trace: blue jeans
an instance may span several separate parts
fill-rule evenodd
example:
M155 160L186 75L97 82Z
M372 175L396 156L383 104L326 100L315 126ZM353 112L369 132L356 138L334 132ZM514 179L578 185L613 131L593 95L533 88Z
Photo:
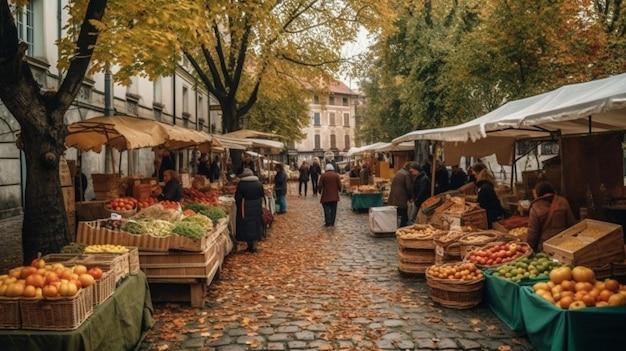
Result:
M323 205L325 221L325 225L328 226L334 226L336 217L337 209L337 202L327 202L322 204Z
M277 195L277 205L278 207L277 212L280 213L284 213L288 210L287 209L286 195Z

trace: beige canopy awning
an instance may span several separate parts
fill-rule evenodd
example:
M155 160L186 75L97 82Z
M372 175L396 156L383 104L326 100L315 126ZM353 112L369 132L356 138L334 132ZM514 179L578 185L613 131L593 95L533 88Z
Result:
M131 149L161 146L171 149L177 149L205 144L212 146L221 146L218 140L203 132L167 124L152 120L125 116L101 116L74 123L68 126L68 135L65 142L68 147L74 147L84 151L91 151L100 152L103 145L108 145L121 151Z
M108 145L118 150L124 150L158 146L164 144L167 140L167 135L166 130L155 121L146 119L136 118L125 116L99 116L68 125L68 134L64 143L69 147L74 147L83 151L91 151L100 152L103 145Z
M276 134L246 129L242 129L234 132L224 134L225 137L242 139L251 138L263 138L278 139L282 138L281 136Z

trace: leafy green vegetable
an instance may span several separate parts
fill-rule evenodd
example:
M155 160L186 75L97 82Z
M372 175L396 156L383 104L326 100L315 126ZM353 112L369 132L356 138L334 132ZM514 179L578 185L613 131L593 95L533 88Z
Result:
M205 216L211 219L214 224L220 219L226 217L226 213L222 208L218 207L201 205L202 204L190 204L185 206L185 209L189 209L195 212Z
M121 230L131 234L145 234L147 231L146 227L141 223L136 221L128 221L121 226Z
M181 220L183 221L176 222L172 232L181 236L189 237L189 238L197 240L201 239L206 233L206 231L201 224L194 222L187 221Z
M213 228L213 224L210 218L201 214L197 214L192 216L186 217L180 221L187 222L189 222L196 223L202 226L207 231L212 229Z

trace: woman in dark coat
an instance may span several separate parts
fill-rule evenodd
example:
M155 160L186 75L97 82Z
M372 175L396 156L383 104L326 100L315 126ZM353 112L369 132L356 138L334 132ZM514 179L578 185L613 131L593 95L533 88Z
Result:
M476 185L477 199L480 207L486 210L488 224L488 228L492 229L492 223L500 218L504 215L504 211L502 207L499 199L495 191L495 181L488 169L484 168L476 175Z
M264 199L264 189L258 178L252 172L252 170L245 168L240 176L240 180L236 188L235 197L237 209L236 226L236 240L248 242L247 252L256 252L255 242L261 239L264 229L262 217L262 202Z
M282 164L275 165L276 173L274 180L274 188L276 195L276 200L278 204L278 208L277 213L282 214L286 213L287 209L286 195L287 193L287 180L288 178L285 172Z
M312 190L314 195L317 195L319 191L318 190L318 180L322 173L321 167L318 159L316 158L309 169L309 172L312 184Z
M308 182L309 181L310 173L308 164L305 160L300 167L299 170L299 196L302 196L302 189L304 186L304 195L306 198L307 194Z

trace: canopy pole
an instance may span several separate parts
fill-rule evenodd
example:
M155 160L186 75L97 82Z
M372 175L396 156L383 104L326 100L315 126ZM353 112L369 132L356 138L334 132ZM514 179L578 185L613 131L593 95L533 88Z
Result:
M592 134L592 116L590 116L592 115L588 116L588 133L591 134Z
M513 144L512 163L511 168L511 172L510 187L514 194L516 194L516 192L514 186L514 180L516 176L516 160L515 156L516 148L516 141L514 141Z
M433 151L433 159L431 173L431 194L430 194L432 197L435 193L435 181L438 157L437 156L439 146L439 142L436 141L434 144Z
M123 151L119 151L118 154L119 152L118 169L119 175L121 178L122 172L121 174L122 159Z
M113 149L112 147L108 147L109 152L111 161L112 173L113 174L117 173L116 172L115 167L115 163L114 158Z

